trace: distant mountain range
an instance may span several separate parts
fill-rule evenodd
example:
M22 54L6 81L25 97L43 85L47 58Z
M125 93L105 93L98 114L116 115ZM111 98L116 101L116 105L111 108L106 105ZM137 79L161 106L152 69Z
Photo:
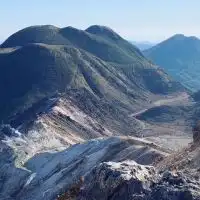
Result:
M181 34L177 34L170 38L143 52L145 56L146 56L155 63L161 67L173 77L178 81L180 81L184 86L193 91L196 91L200 89L200 79L199 81L200 73L200 40L196 37L187 37Z
M142 41L144 42L140 41L142 42L130 41L133 45L137 46L141 51L146 50L156 45L156 43L152 43L147 41Z

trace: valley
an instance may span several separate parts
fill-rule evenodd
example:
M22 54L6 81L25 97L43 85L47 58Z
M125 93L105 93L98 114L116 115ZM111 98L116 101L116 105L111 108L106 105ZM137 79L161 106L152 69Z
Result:
M153 108L166 105L175 105L173 104L177 105L184 104L191 102L189 100L190 96L186 93L179 93L181 94L176 94L173 96L166 96L165 98L155 101L148 106L148 108L143 109L132 114L131 115L132 117L136 117L141 114L144 113L150 109Z

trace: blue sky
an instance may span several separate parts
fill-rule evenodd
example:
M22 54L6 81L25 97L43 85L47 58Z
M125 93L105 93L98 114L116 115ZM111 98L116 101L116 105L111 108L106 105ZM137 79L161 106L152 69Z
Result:
M44 24L52 24L60 27L71 26L78 28L84 29L91 25L96 24L105 25L110 27L127 39L138 41L160 41L176 33L182 33L186 35L194 35L200 38L200 0L32 0L2 0L0 4L1 9L0 16L0 41L4 40L10 35L18 30L31 25Z

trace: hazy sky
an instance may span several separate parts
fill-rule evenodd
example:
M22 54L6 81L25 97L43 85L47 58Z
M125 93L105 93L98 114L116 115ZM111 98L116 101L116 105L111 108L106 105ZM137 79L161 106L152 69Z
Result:
M159 41L177 33L182 33L186 35L191 35L200 36L200 0L1 0L0 5L1 9L0 14L0 39L1 41L5 39L11 34L18 30L31 25L46 24L52 24L60 27L71 26L78 28L84 29L91 25L96 24L105 25L110 27L127 39L138 41Z

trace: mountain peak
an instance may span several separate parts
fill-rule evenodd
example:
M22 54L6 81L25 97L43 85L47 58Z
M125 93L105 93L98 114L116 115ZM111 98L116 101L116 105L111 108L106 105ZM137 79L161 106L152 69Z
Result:
M109 31L114 32L112 29L107 26L101 25L92 25L85 30L87 31L95 30L98 31Z
M167 40L167 41L171 39L172 41L172 39L175 40L184 40L186 39L191 40L195 40L193 41L198 40L199 40L197 37L193 36L187 36L183 34L176 34L174 35Z
M10 36L7 40L2 43L1 47L4 48L11 47L22 46L26 45L30 43L36 43L55 44L62 44L65 42L67 43L63 37L59 35L58 34L59 28L55 26L51 25L34 25L36 26L31 26L18 31Z
M173 38L180 38L187 37L183 34L176 34L171 37Z
M67 30L76 31L79 32L77 31L81 32L83 30L79 29L78 29L72 26L69 26L62 28L62 30Z
M106 26L97 25L93 25L89 27L84 31L91 33L92 34L99 35L103 35L113 39L121 39L121 37L114 31L110 28Z

